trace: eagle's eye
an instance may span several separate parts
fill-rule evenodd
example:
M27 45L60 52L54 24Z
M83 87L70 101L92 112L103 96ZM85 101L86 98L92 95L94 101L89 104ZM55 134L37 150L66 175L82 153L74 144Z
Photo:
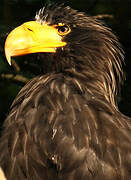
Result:
M58 34L63 36L68 34L68 32L69 34L71 30L69 26L64 24L59 23L57 26L58 32Z

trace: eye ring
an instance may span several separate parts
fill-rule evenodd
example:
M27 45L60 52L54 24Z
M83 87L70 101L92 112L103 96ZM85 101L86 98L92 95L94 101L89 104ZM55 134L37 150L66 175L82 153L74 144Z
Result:
M60 24L62 23L58 24L57 28L58 32L59 35L63 36L68 34L68 32L69 34L71 30L69 26L64 24Z

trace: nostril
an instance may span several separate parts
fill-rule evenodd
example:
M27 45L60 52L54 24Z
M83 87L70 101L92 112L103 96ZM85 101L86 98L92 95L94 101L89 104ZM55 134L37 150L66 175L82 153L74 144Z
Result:
M33 32L33 30L29 28L27 28L28 30Z

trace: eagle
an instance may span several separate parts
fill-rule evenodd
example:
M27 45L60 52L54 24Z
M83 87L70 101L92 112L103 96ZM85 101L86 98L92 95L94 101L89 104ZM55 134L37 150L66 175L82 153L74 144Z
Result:
M7 180L101 180L127 180L131 179L131 118L124 115L119 111L117 103L117 97L123 77L123 72L124 54L120 44L117 38L105 24L96 18L63 5L48 5L37 12L34 21L25 22L10 32L5 42L5 55L10 65L11 63L11 57L37 53L41 62L39 66L40 71L39 75L30 80L20 91L14 101L10 109L10 112L4 123L0 143L0 164L5 174ZM33 61L37 61L36 57Z

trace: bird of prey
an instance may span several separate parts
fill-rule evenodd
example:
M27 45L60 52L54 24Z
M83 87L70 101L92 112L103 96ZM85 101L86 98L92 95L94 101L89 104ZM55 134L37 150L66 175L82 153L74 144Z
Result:
M12 31L8 36L5 43L5 54L8 61L11 65L11 57L34 53L38 53L41 60L40 69L43 69L42 73L28 82L20 91L12 104L10 112L4 123L2 135L0 141L0 165L4 171L7 180L101 180L131 180L131 119L122 114L118 109L116 98L123 76L123 72L122 68L123 62L123 52L117 38L108 27L94 17L88 16L84 13L63 5L50 5L40 10L37 14L34 21L26 22Z

